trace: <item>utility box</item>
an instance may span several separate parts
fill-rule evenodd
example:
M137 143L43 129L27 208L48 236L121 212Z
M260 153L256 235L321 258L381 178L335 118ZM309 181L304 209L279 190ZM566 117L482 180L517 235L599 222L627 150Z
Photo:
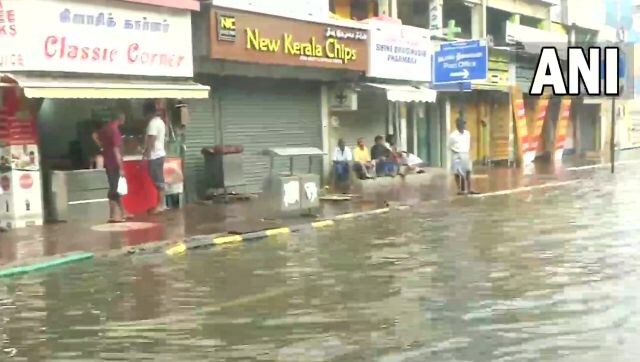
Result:
M317 148L304 148L271 148L263 151L262 155L270 157L270 170L263 184L263 191L261 197L269 209L284 215L307 215L312 214L318 211L320 207L319 197L320 183L320 175L312 173L312 169L313 159L323 156L324 152ZM293 166L295 157L308 157L309 168L307 173L295 173ZM284 157L289 159L289 172L279 174L274 171L274 159L279 157Z
M304 210L310 210L319 209L320 205L319 198L320 180L320 176L315 174L304 174L299 176L300 180L300 208Z
M241 186L245 185L243 169L243 147L234 145L217 145L217 146L201 149L205 160L205 172L207 179L207 187L218 189L225 189L225 193L228 188Z

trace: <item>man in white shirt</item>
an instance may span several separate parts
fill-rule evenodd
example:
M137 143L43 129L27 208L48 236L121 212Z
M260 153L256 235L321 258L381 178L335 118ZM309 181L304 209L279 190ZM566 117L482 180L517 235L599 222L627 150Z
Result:
M462 110L456 120L456 130L451 133L449 139L449 146L452 153L452 171L455 177L459 195L473 194L477 194L476 192L471 190L471 181L472 163L470 157L471 137L470 132L465 129L466 123Z
M334 158L333 156L335 179L340 185L349 181L350 171L350 164L353 160L352 152L345 144L344 139L339 139L338 144L334 152Z
M399 157L400 168L399 175L403 177L411 172L415 172L419 174L425 173L424 167L428 166L422 159L411 153L404 151L399 152L400 158Z
M166 126L164 122L158 115L155 102L149 101L144 104L143 111L145 119L149 120L146 132L146 145L144 153L144 157L148 160L149 173L152 180L158 191L158 201L156 207L149 212L156 214L164 211L164 192L165 188L164 171L164 165L166 156L165 143Z

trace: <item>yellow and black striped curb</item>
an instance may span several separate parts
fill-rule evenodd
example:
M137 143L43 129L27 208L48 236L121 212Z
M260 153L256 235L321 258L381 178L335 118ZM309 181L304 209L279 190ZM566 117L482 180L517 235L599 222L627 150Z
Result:
M368 211L352 213L342 214L329 219L317 221L307 224L303 224L242 234L237 235L215 236L197 236L176 244L165 250L165 254L172 256L183 254L188 250L208 246L212 246L243 242L266 238L272 236L283 235L310 229L318 229L335 225L336 221L352 219L367 216L383 214L388 212L392 209L388 207ZM403 210L409 208L405 206L393 208L397 210Z

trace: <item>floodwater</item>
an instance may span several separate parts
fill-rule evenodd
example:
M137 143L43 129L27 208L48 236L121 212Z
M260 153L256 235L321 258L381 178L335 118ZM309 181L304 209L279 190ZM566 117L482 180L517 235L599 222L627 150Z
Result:
M160 255L98 260L0 282L0 360L13 361L391 361L640 361L640 222L640 168L626 167L613 177L604 170L590 173L586 179L571 185L479 199L457 199L361 220L345 221L332 228L211 250L201 250L172 260Z

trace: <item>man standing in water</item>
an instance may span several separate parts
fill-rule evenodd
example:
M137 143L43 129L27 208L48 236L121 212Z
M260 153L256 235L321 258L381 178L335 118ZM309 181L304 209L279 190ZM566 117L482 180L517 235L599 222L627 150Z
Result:
M103 126L99 131L95 139L98 145L102 150L102 154L104 161L104 165L107 176L109 188L108 195L110 211L109 216L109 223L116 223L125 222L130 216L126 214L122 203L121 196L118 191L118 186L121 177L125 177L122 158L122 136L119 128L125 123L125 117L123 113L117 113L110 122Z
M460 111L457 119L456 120L456 130L452 132L449 138L449 144L452 155L452 170L454 174L458 190L458 195L477 194L477 192L471 190L471 179L472 165L470 157L471 137L470 132L465 129L466 123L462 110Z
M148 160L148 164L149 174L158 192L157 206L149 212L152 214L157 214L165 210L164 201L165 182L164 177L164 166L166 154L165 147L165 140L166 126L164 122L158 115L155 102L151 101L146 101L143 107L144 118L149 122L147 127L146 136L146 145L144 153L144 157Z

